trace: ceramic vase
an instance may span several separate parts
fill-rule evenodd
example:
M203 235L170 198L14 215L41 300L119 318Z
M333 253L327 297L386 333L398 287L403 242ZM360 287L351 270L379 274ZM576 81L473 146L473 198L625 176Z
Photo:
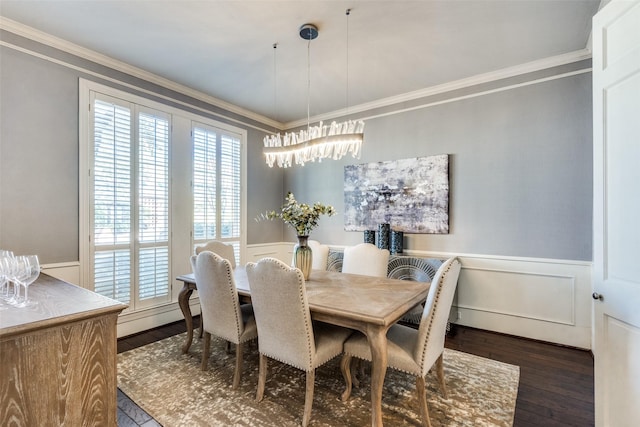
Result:
M365 230L364 233L364 243L368 243L376 245L375 244L375 230Z
M403 232L401 231L397 231L393 230L395 231L391 231L391 237L390 250L391 254L402 254L403 250Z
M377 247L381 249L389 249L390 226L389 223L378 224Z
M298 236L298 243L294 247L293 262L293 266L301 270L306 281L307 280L311 271L312 263L312 249L308 245L308 236Z

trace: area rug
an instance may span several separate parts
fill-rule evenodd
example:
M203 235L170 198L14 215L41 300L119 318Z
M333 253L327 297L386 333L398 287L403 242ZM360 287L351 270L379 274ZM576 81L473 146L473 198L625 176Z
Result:
M186 338L184 333L118 355L118 385L121 390L165 427L192 426L300 426L303 411L305 388L305 373L270 359L264 400L258 404L255 399L258 371L258 352L256 343L250 343L246 348L241 384L237 390L231 389L236 354L227 354L224 342L212 337L209 371L200 371L202 340L195 339L188 354L181 354L181 348ZM443 399L433 372L427 376L428 402L432 426L512 426L519 379L519 367L447 349L444 354L444 367L449 399ZM338 358L316 370L316 383L310 426L350 427L370 425L370 391L368 379L366 375L359 387L354 389L348 402L339 401L344 387ZM382 407L384 426L421 426L414 379L408 375L389 369L385 378Z

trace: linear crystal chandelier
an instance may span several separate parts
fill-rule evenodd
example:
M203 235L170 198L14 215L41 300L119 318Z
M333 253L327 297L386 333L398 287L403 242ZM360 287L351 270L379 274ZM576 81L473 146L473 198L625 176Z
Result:
M276 165L280 167L290 167L295 164L301 166L308 162L321 161L325 159L337 160L350 153L358 159L363 141L364 122L360 120L349 120L341 123L333 122L329 124L325 124L321 121L317 126L309 126L309 109L310 78L308 78L307 99L307 128L296 132L289 132L282 134L267 135L264 139L264 151L266 162L270 168ZM310 41L318 37L318 28L312 24L305 24L300 27L300 37L308 41L308 73L310 77L310 63L309 59ZM347 101L348 97L348 17L350 13L350 8L346 10L347 19Z

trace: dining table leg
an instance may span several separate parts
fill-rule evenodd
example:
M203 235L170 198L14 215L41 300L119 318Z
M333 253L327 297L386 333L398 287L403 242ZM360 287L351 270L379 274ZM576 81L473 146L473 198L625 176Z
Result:
M371 423L372 427L382 427L382 398L383 386L387 368L387 341L386 334L389 326L373 325L369 325L366 330L366 334L370 348L372 357L371 380Z
M195 289L195 285L189 284L191 283L184 282L184 286L180 291L178 297L179 306L185 319L186 326L187 332L187 339L185 343L182 348L182 353L185 354L187 353L192 343L193 339L193 319L189 304L189 299L191 295Z

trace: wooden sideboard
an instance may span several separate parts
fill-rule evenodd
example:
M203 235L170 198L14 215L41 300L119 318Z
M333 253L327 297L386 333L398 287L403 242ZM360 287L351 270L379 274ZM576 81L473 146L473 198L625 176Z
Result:
M29 297L39 304L21 309L3 305L0 312L0 426L117 426L117 379L116 372L117 334L116 329L117 317L126 305L77 286L61 281L43 273L29 288Z

